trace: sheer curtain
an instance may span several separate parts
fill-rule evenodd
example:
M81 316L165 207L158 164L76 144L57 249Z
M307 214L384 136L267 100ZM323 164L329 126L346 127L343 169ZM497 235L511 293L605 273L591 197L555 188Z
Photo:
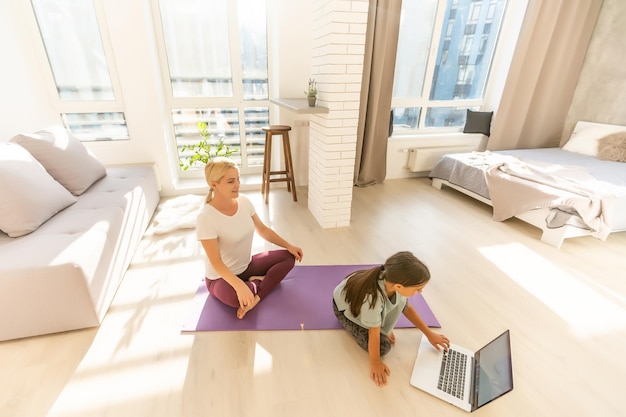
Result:
M384 182L386 173L387 146L394 72L402 0L370 0L366 38L362 86L360 102L360 110L357 134L357 141L354 182L356 186L366 186Z
M504 88L501 100L496 112L487 148L491 150L558 146L563 128L601 5L603 0L529 0L527 11Z

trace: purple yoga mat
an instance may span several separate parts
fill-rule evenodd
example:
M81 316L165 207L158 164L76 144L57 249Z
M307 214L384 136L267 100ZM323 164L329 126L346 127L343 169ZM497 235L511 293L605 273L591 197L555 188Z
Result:
M235 309L222 303L210 296L203 280L194 296L192 309L182 327L182 332L207 331L285 330L302 330L337 329L342 328L334 315L332 304L332 293L337 284L351 272L371 267L373 265L323 265L319 266L295 266L278 286L241 320L237 318ZM429 327L442 327L420 293L410 298L410 303L414 306L422 318ZM396 328L414 327L402 314Z

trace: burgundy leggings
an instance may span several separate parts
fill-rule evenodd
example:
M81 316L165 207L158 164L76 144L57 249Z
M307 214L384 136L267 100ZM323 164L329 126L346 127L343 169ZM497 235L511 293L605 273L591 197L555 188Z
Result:
M286 250L273 250L252 255L252 259L246 270L237 275L251 290L253 294L257 295L262 299L283 279L294 266L295 262L294 256ZM225 304L234 307L239 307L239 303L236 291L224 278L212 279L205 279L206 284L210 294ZM265 276L262 281L256 280L248 281L251 276Z

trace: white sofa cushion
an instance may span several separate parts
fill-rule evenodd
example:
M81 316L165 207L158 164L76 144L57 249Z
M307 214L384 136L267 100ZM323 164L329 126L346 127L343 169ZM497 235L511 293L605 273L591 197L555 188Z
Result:
M153 168L144 166L109 167L105 176L77 198L77 202L54 216L35 231L22 237L12 238L0 233L0 317L11 317L11 320L0 320L0 341L96 326L102 322L139 242L159 201L158 185Z
M46 169L48 173L72 193L77 196L82 194L95 182L106 175L106 169L87 149L77 138L61 126L55 126L30 134L21 134L14 137L10 140L19 144L29 151Z
M44 222L63 209L76 202L76 198L66 189L49 175L41 164L25 149L14 143L6 142L0 144L0 230L4 231L9 237L17 237L25 235L35 230Z

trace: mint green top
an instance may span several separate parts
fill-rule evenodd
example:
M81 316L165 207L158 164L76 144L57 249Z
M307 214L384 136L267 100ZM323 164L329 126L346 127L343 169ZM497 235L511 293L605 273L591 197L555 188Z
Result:
M401 314L408 305L408 299L396 292L391 298L387 296L384 284L385 281L380 276L378 282L380 291L375 305L370 308L371 296L366 296L359 315L353 316L343 293L347 280L353 275L351 274L338 284L333 293L333 298L338 308L348 319L364 328L381 327L380 332L385 335L391 333L397 322Z

